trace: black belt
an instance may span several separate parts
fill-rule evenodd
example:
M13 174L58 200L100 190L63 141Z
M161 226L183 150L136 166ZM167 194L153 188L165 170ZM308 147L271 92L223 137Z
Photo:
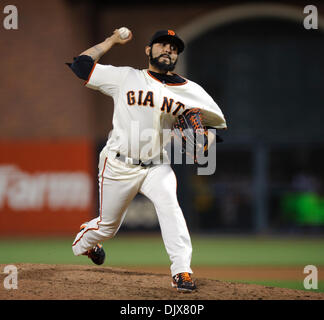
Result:
M143 167L148 167L152 165L152 161L150 160L147 162L143 162L140 160L127 157L123 155L122 155L118 152L116 155L116 159L117 159L125 163L127 163L126 158L128 158L132 160L132 164L135 165L139 165Z

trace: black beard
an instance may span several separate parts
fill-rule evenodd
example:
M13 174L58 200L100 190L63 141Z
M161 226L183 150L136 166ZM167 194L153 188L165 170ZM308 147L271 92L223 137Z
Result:
M164 55L161 55L157 57L153 58L152 54L152 50L151 49L149 56L149 60L150 64L159 70L163 72L173 71L175 68L177 61L177 59L173 64L171 61L171 57L170 60L170 64L168 64L164 62L160 62L159 59L159 58Z

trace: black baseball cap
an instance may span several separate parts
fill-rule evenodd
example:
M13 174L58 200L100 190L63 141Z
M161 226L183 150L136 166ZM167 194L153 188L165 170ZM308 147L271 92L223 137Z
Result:
M184 43L176 33L172 30L159 30L153 35L149 43L149 46L151 46L155 43L157 43L163 41L167 41L176 45L178 49L178 53L184 52L183 51L185 47Z

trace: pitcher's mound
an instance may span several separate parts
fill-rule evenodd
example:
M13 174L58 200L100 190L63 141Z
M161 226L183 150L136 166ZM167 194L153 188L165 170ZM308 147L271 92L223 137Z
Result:
M107 267L72 265L21 264L16 264L18 271L18 289L7 290L1 285L0 290L0 300L99 300L224 300L324 300L324 293L320 293L248 284L235 283L201 278L195 278L198 289L192 293L179 293L171 287L171 275L143 272L139 272L122 269ZM4 283L4 278L9 275L0 272L0 284ZM0 270L4 270L5 265L0 265Z

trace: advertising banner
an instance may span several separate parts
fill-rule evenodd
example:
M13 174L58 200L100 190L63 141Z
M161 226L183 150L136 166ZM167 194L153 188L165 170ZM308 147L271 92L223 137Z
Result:
M93 218L94 203L93 188L95 176L93 159L94 153L91 142L83 140L71 141L0 141L0 236L9 235L52 235L75 234L78 230L80 224Z

